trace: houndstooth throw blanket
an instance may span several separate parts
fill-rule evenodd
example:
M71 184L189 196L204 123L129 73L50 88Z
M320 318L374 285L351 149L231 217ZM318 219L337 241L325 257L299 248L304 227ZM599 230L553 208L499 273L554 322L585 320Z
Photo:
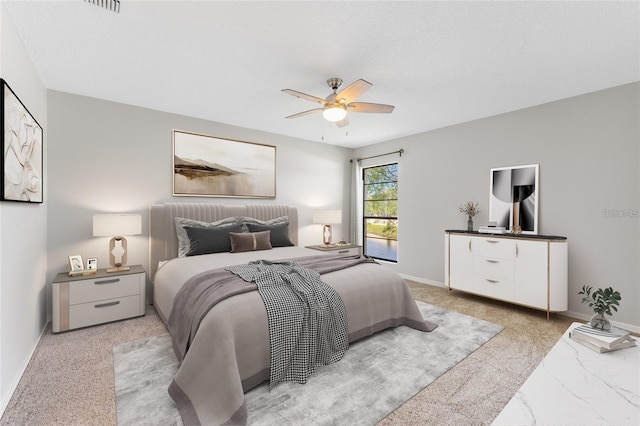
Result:
M249 282L255 282L267 310L271 352L270 365L270 390L278 383L285 381L295 381L299 383L306 383L307 379L315 370L316 366L329 364L340 360L348 348L348 327L345 307L342 300L336 291L321 280L319 272L303 267L294 261L271 262L264 259L226 269Z

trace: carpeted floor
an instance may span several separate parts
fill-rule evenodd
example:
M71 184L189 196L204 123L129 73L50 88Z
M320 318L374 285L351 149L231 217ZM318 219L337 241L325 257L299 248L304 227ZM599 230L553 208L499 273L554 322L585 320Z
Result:
M485 299L438 287L409 282L416 299L504 326L504 330L380 422L380 425L413 424L487 424L491 422L573 320L554 314L548 322L545 313ZM166 333L165 328L151 306L144 317L54 335L48 330L42 339L0 422L0 425L116 425L116 416L112 348L117 344Z

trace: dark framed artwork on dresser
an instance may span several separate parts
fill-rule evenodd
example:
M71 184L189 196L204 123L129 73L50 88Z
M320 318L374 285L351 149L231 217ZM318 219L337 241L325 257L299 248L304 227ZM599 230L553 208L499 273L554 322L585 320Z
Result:
M1 117L0 126L0 133L2 137L3 154L0 166L0 172L2 176L2 187L0 193L0 199L4 201L14 201L36 203L43 203L43 132L42 128L4 79L0 79L1 90L0 113Z
M227 139L173 129L173 196L231 197L248 198L276 198L276 146Z
M502 226L515 233L532 234L538 234L539 169L539 164L532 164L519 166L492 168L490 172L490 202L489 221L496 222L498 226Z

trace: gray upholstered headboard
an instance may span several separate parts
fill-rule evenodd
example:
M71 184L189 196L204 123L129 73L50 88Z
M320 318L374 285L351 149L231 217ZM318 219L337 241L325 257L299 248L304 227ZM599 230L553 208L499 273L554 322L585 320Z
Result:
M261 220L268 220L283 216L289 216L289 237L294 244L298 245L298 213L296 207L277 204L260 204L232 205L208 203L166 203L150 205L149 210L149 229L150 241L149 246L150 250L149 257L150 278L152 282L159 262L177 257L177 239L174 218L181 217L210 222L217 221L228 217L241 216L252 217Z

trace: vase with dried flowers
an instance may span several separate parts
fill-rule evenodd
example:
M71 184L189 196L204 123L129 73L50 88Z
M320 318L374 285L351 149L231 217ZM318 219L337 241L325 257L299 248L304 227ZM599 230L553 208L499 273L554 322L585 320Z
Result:
M480 212L479 205L477 202L475 203L469 201L464 205L459 207L459 211L466 214L468 216L467 229L469 231L473 231L473 217Z
M612 310L616 312L621 298L620 292L614 290L610 287L604 289L600 288L592 292L592 287L585 285L578 294L584 295L581 301L593 309L595 314L590 321L591 327L607 331L610 331L611 325L605 315L612 315Z

